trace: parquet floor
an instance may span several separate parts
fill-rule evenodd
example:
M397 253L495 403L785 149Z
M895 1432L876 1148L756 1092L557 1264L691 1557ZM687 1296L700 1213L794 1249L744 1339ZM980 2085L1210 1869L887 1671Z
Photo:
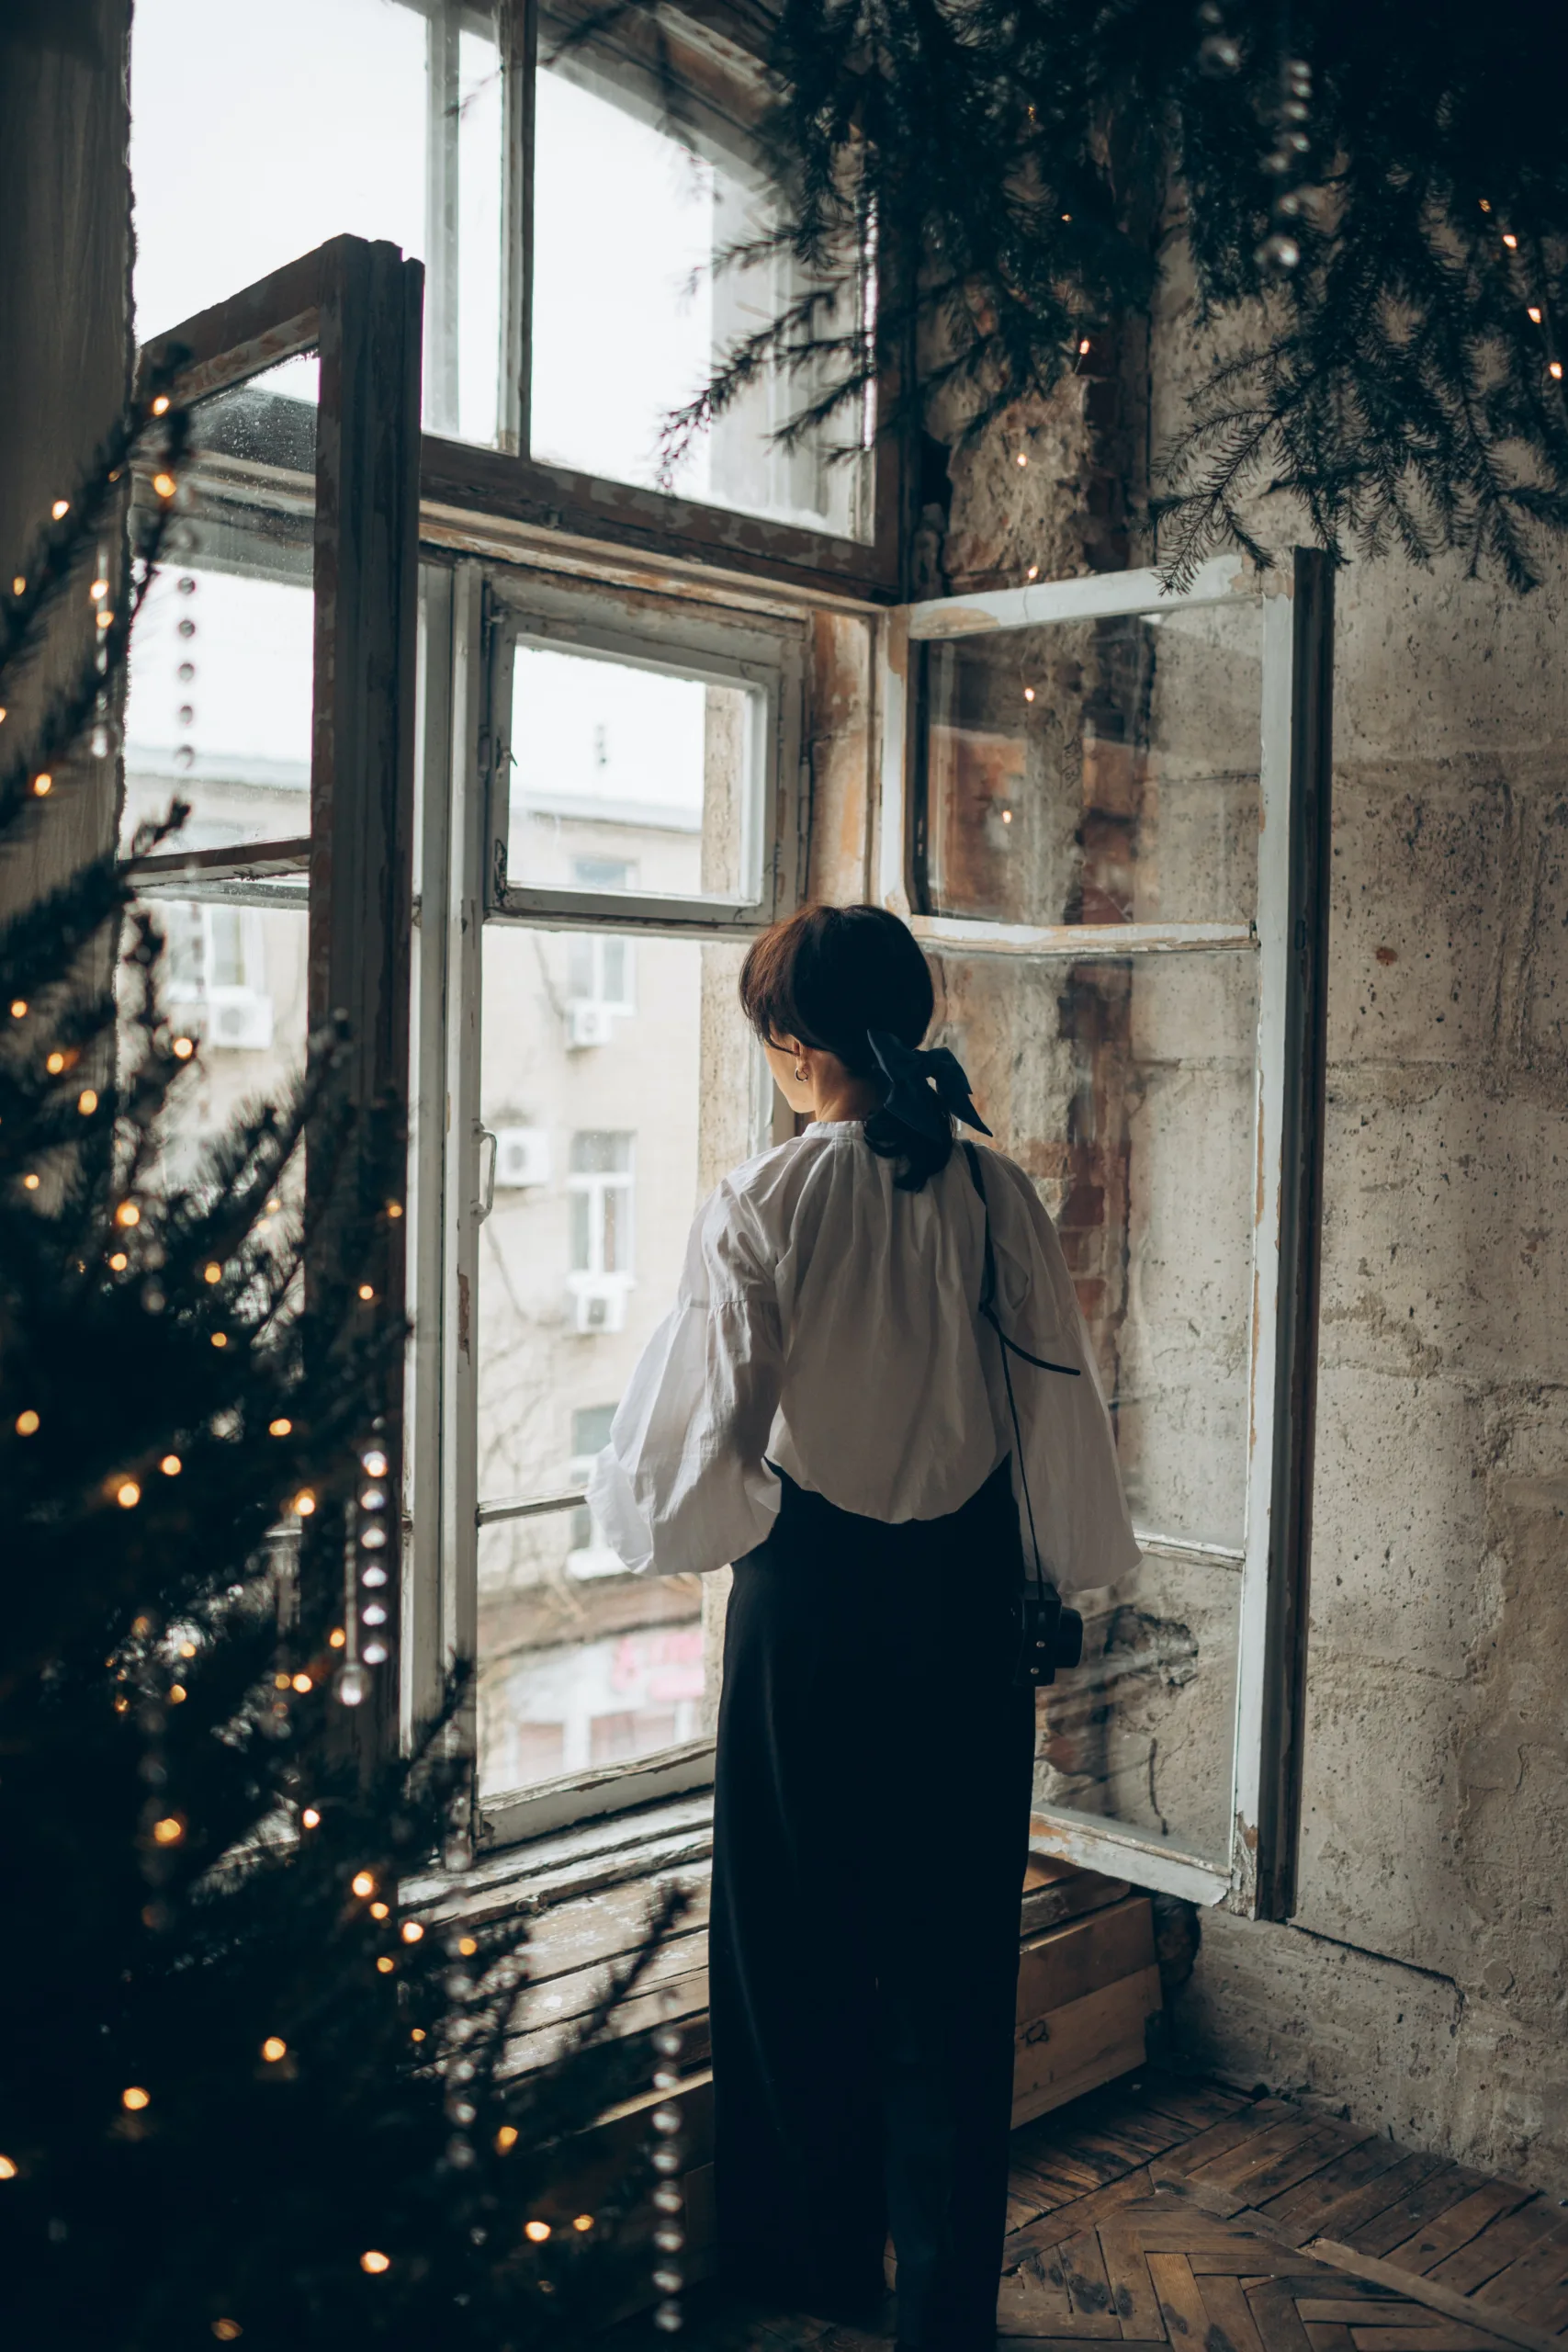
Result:
M1227 2088L1144 2071L1015 2132L1009 2227L998 2308L1002 2341L1044 2352L1102 2339L1198 2352L1568 2352L1568 2213L1554 2199L1272 2098L1252 2099ZM874 2352L889 2339L797 2315L739 2310L698 2289L688 2301L687 2352ZM641 2331L616 2332L628 2347Z

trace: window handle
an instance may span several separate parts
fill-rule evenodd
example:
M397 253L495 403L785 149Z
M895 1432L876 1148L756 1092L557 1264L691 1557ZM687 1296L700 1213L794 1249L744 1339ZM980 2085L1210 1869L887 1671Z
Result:
M498 1136L487 1127L481 1126L479 1132L481 1152L488 1144L489 1153L476 1209L477 1222L483 1223L492 1211L498 1162Z

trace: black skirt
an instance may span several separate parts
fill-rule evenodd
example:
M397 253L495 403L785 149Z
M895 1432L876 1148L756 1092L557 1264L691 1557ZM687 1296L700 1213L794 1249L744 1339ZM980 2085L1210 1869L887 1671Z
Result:
M781 1512L769 1540L733 1569L717 1743L710 1984L716 2107L716 2183L721 2264L732 2284L793 2308L852 2317L881 2292L883 2244L890 2228L897 2254L899 2342L930 2352L968 2352L992 2343L1005 2212L1021 1893L1027 1846L1033 1736L1032 1692L1011 1687L1010 1604L1022 1573L1016 1508L1005 1463L959 1510L940 1520L889 1525L845 1512L784 1478Z

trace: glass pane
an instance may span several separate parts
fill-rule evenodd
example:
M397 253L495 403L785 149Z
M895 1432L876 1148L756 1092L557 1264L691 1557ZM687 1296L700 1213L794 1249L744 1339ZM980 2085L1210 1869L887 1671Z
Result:
M660 470L663 420L705 388L716 361L807 293L810 280L792 256L770 254L750 268L715 267L732 246L769 236L776 218L759 164L755 127L765 105L762 76L689 46L672 18L661 20L665 78L636 11L604 21L592 38L562 50L563 17L547 18L536 89L531 448L535 457L619 481L667 488L687 497L854 539L870 537L870 472L858 404L786 451L771 436L829 387L817 368L766 372L667 475ZM854 320L837 318L832 330L848 334Z
M342 232L390 242L426 262L425 418L432 429L487 443L496 439L502 205L501 67L489 9L456 0L269 0L264 38L248 13L204 0L137 0L131 48L131 164L136 203L135 299L139 336L156 335Z
M766 697L761 690L554 648L518 645L514 656L508 880L537 887L755 898L759 888L757 808ZM607 942L594 950L591 978L586 946L580 943L570 978L575 1001L621 1002L630 964L629 951Z
M138 905L152 917L166 944L162 996L173 1028L197 1041L189 1069L173 1091L169 1115L159 1131L160 1170L171 1186L195 1177L206 1148L223 1134L241 1107L284 1098L304 1068L307 1031L307 915L301 890L299 904L246 907L220 899L150 898ZM285 1191L293 1199L302 1185L302 1160L292 1162ZM129 1002L132 978L122 966L118 976L122 1002Z
M932 911L1035 924L1251 921L1255 911L1260 819L1261 606L1253 603L1043 625L925 644L923 856Z
M188 473L170 552L142 603L130 648L124 729L125 790L119 840L129 849L141 822L164 816L176 797L190 805L191 818L166 848L197 850L309 834L314 655L313 563L316 357L310 354L199 404L192 422L197 460Z
M479 1492L483 1503L580 1487L644 1343L675 1299L691 1219L702 1195L753 1148L761 1089L735 994L742 947L639 938L637 1009L615 1017L594 1045L578 1043L567 989L574 936L492 923L484 940L481 1118L498 1138L494 1206L479 1230L477 1330ZM704 1683L700 1578L626 1577L583 1509L491 1524L480 1532L479 1610L481 1788L491 1794L698 1736Z
M1255 1169L1256 956L1243 951L1089 963L941 958L942 1037L962 1056L998 1143L1031 1173L1059 1232L1113 1408L1122 1468L1145 1560L1131 1579L1089 1596L1085 1667L1045 1700L1038 1801L1107 1815L1220 1860L1228 1850L1241 1548L1245 1546Z

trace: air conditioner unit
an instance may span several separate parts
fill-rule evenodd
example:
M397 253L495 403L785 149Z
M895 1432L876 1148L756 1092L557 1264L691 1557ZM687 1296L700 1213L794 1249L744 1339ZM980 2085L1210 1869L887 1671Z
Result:
M494 1130L496 1156L494 1182L497 1189L512 1189L540 1185L549 1182L551 1170L550 1135L546 1128L504 1125Z
M244 988L231 989L214 988L208 991L207 1005L206 1041L209 1047L233 1050L264 1051L271 1048L274 1033L273 1003L270 997Z
M596 1275L584 1273L570 1277L574 1330L580 1335L595 1335L620 1332L625 1327L628 1279L624 1275Z
M567 1009L567 1039L569 1049L573 1050L607 1045L612 1042L614 1013L610 1006L593 1000L570 1002Z

